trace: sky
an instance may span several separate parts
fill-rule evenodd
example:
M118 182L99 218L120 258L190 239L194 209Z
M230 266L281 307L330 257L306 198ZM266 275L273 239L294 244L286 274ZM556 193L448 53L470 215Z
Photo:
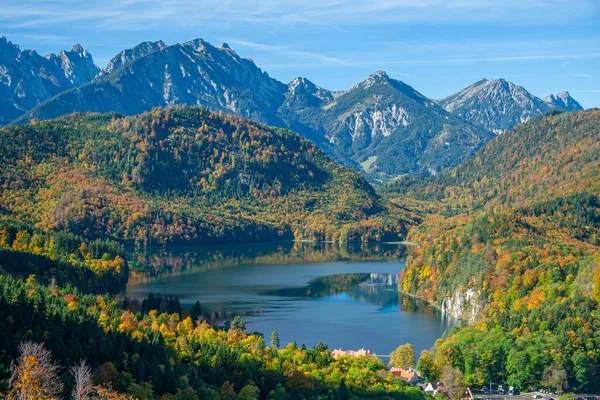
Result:
M524 87L533 94L541 97L567 89L584 107L600 107L600 0L241 0L101 0L0 0L0 33L23 49L33 49L43 54L71 48L74 43L80 43L89 50L100 68L120 51L145 41L162 39L168 45L201 38L215 45L225 42L241 56L250 58L271 76L285 83L301 75L329 90L346 90L376 71L384 70L393 78L400 79L430 98L443 98L482 78L504 78Z

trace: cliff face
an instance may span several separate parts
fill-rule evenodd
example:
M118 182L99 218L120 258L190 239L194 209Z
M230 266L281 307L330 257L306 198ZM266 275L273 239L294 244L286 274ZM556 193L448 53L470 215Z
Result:
M481 317L480 312L482 310L483 306L481 299L481 292L471 289L467 289L464 293L459 291L455 292L453 296L444 299L441 304L441 311L443 316L447 316L467 321L470 323L474 323Z

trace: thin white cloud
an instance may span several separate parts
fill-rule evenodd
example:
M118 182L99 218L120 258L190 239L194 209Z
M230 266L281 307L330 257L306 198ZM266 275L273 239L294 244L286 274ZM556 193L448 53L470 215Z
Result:
M0 21L13 28L28 28L69 23L79 23L112 30L139 29L145 25L170 22L176 25L201 27L209 23L222 25L243 22L253 24L294 25L356 25L390 23L422 23L501 22L505 24L551 24L598 15L598 6L595 0L487 0L336 0L332 1L312 0L263 0L259 2L243 0L206 0L199 2L195 0L149 1L90 0L86 2L70 0L50 0L46 1L22 0L18 3L11 0L0 0Z
M518 61L554 60L569 59L581 59L600 58L600 52L586 53L558 54L518 55L492 56L448 58L418 58L391 60L348 61L336 66L357 67L377 66L381 67L397 65L416 65L439 64L459 64L482 63L492 63ZM264 68L287 68L293 66L298 66L297 64L279 63L266 64ZM321 64L314 64L306 63L301 66L307 67L322 66Z
M584 78L590 78L594 77L590 74L580 73L570 73L568 74L562 74L565 76L575 77Z
M60 45L68 44L72 44L68 38L64 36L49 34L25 34L21 36L28 40L46 44L62 44Z
M306 60L314 60L323 63L335 65L342 65L347 63L346 61L339 58L324 55L312 52L293 50L286 46L276 45L271 45L240 40L232 39L225 40L228 44L240 47L245 47L264 52L273 53L284 56Z

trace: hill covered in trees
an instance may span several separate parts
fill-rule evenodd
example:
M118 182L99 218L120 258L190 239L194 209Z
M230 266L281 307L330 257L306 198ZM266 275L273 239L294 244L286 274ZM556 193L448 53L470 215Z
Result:
M481 385L488 381L504 382L522 389L542 384L559 390L592 391L599 389L596 377L600 374L600 338L597 333L600 323L600 110L575 113L557 113L535 119L499 136L487 145L473 158L450 173L427 180L407 180L386 188L387 197L435 212L419 226L411 229L408 238L421 244L409 259L401 278L400 290L411 293L436 305L447 314L469 320L471 325L438 342L433 354L425 353L422 361L432 376L444 366L449 364L460 370L466 384Z
M192 107L157 109L135 117L123 117L116 114L74 114L53 120L0 129L0 166L0 211L3 219L23 222L43 230L63 230L89 238L112 238L137 244L187 242L201 243L304 239L344 241L379 241L399 238L404 232L408 214L385 204L361 175L333 162L312 144L292 132L271 128L240 118L210 113L204 109Z

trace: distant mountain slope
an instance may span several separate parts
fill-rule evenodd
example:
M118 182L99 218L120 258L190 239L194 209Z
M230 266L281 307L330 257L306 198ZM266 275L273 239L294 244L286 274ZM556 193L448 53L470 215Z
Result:
M321 88L304 78L299 78L286 85L270 77L259 69L251 60L241 58L226 45L215 47L199 39L166 47L163 42L143 43L116 56L91 83L63 93L37 107L15 122L22 123L34 119L47 119L77 111L107 112L112 111L130 115L148 111L153 107L181 104L206 106L210 109L250 118L260 122L293 130L312 141L338 161L363 172L373 180L385 180L401 174L431 174L453 167L470 156L492 136L485 129L471 125L451 115L404 83L391 79L383 72L377 73L347 92L337 93Z
M584 189L600 193L600 110L572 113L559 113L541 117L516 127L509 134L500 136L481 149L474 157L450 173L445 185L454 187L465 196L476 200L476 204L485 205L489 208L495 205L517 205L527 201L540 200Z
M309 142L290 131L270 128L236 117L212 114L201 108L157 109L139 116L121 117L115 114L72 115L53 120L0 129L0 188L0 209L4 217L26 222L44 229L62 229L90 238L106 236L139 243L151 242L229 242L292 239L359 241L377 241L397 238L405 232L405 213L387 207L360 174L336 164Z
M100 78L111 73L122 66L137 59L152 53L163 49L168 46L160 40L155 42L143 42L132 48L124 50L110 60L108 64L97 74L96 79Z
M125 57L125 63L107 73L101 73L94 82L66 92L39 106L23 117L19 122L35 119L47 119L77 111L108 112L113 111L133 115L158 107L179 104L207 106L212 110L231 113L273 125L277 125L276 109L283 100L286 86L263 73L252 61L241 58L226 45L217 48L199 39L184 43L163 47L159 44L149 44L146 48L125 52L123 57L117 56L117 60Z
M574 99L570 95L569 91L561 91L556 96L551 94L544 99L545 102L553 105L560 108L570 111L582 111L583 107Z
M69 51L62 51L58 54L51 54L43 56L31 50L20 50L18 46L13 44L4 37L0 35L0 125L5 124L18 117L31 108L65 90L91 81L100 69L94 65L92 57L81 45L77 44Z
M500 206L518 206L534 200L539 201L582 190L589 190L600 193L600 128L600 110L590 110L570 113L554 111L544 116L539 116L495 138L481 149L475 156L450 172L428 179L411 179L395 182L384 189L390 193L402 193L402 196L442 200L447 204L448 209L456 212L489 209Z
M392 79L383 71L379 71L348 91L337 95L324 92L310 98L296 89L293 96L288 97L287 109L282 111L282 119L289 122L291 114L304 126L309 127L327 140L338 158L350 160L357 164L361 164L364 171L378 178L391 177L404 174L436 174L467 159L493 136L487 130L474 126L450 114L405 83ZM298 98L307 98L303 103L308 106L293 109L293 105L299 104Z
M441 106L449 112L475 124L484 126L496 133L501 133L536 116L557 108L556 105L547 103L533 95L523 88L503 79L489 80L483 79L448 97L438 101Z

